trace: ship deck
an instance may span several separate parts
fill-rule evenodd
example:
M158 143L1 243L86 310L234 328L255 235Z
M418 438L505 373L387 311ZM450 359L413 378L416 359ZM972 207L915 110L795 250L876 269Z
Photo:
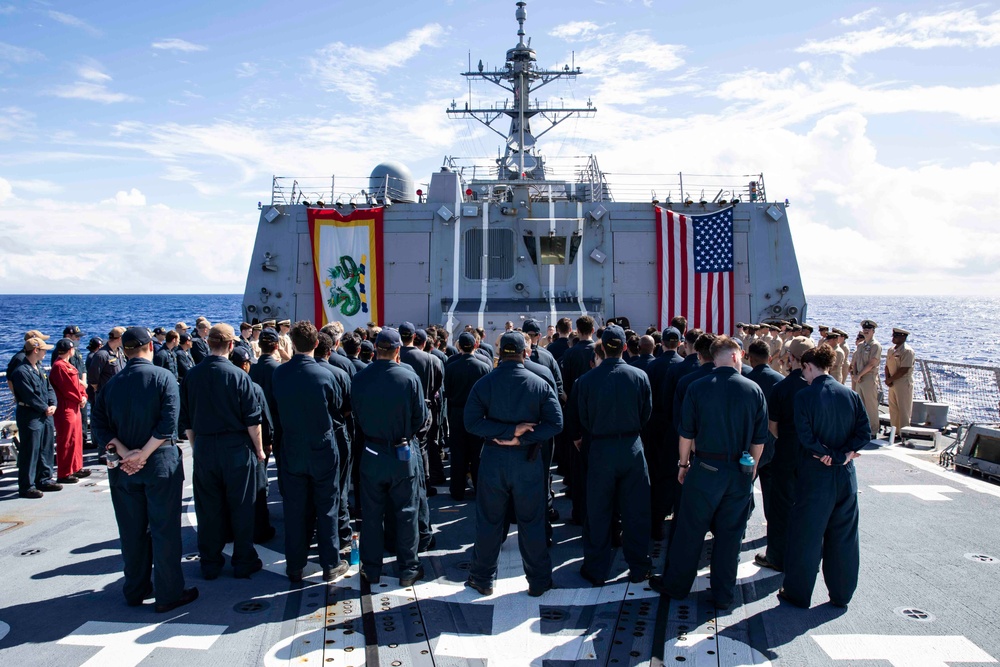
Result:
M200 588L200 599L169 614L155 614L151 605L129 609L121 596L121 558L106 474L87 453L94 476L37 501L16 498L16 475L9 467L0 481L0 565L4 573L0 611L0 665L185 665L441 666L464 665L565 667L571 665L828 665L917 667L993 663L1000 654L1000 607L996 604L1000 567L1000 487L945 470L907 449L873 445L858 462L861 515L861 586L848 610L830 606L820 577L809 611L778 603L779 574L755 567L752 556L763 547L765 528L759 502L749 524L741 556L737 604L728 612L715 612L707 596L707 559L688 599L668 602L644 585L629 585L620 552L616 552L613 583L594 589L579 576L581 532L575 525L556 523L552 552L557 588L536 599L527 596L514 527L503 548L495 594L485 598L464 587L474 526L474 500L456 504L445 492L430 500L438 548L421 556L428 576L408 589L386 575L373 589L363 586L355 566L344 580L326 586L313 562L303 584L290 584L283 574L281 501L275 489L270 508L278 536L258 551L267 566L251 580L235 580L226 571L215 581L202 580L196 560L196 523L190 487L190 453L185 446L184 570L189 584ZM660 571L666 544L655 543L654 558ZM569 514L569 502L561 495L555 504L564 518Z

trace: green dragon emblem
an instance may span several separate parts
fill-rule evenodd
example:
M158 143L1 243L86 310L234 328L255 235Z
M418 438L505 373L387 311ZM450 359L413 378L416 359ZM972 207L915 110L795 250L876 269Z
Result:
M356 263L354 259L348 255L340 256L339 265L328 268L328 279L325 283L329 290L329 298L326 303L333 309L339 308L341 314L350 317L362 312L368 312L368 306L365 297L365 287L361 279L365 274L365 265Z

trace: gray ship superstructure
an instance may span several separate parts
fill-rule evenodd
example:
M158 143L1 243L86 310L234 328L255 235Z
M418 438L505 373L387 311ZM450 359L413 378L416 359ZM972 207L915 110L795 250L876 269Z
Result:
M806 304L788 222L787 203L768 201L762 175L722 177L675 173L668 177L632 176L608 177L594 157L546 159L536 141L568 118L593 116L597 110L592 102L574 109L539 101L534 94L546 84L579 76L582 68L569 65L550 70L539 67L529 40L525 42L525 2L517 6L518 40L501 68L485 69L482 63L462 74L469 80L491 83L510 93L507 101L484 107L454 101L446 112L453 118L478 120L505 140L496 158L471 160L447 156L440 170L432 174L425 191L417 185L405 166L395 162L380 163L367 179L274 177L271 205L263 205L244 297L245 320L315 319L314 249L309 235L309 208L333 209L346 214L364 207L384 207L382 325L410 321L418 325L443 324L453 333L470 324L495 332L529 317L553 324L558 317L590 314L600 323L611 317L628 317L634 329L641 330L687 312L661 312L659 294L665 282L658 258L656 207L692 216L733 208L733 295L729 323L805 317Z

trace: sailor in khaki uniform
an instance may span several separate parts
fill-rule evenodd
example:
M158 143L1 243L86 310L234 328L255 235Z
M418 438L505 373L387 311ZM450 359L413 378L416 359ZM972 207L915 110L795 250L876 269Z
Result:
M829 330L821 342L833 350L835 354L833 364L829 371L830 376L842 384L843 369L846 367L847 361L843 350L839 347L838 343L840 339L839 335Z
M861 322L863 339L858 345L851 362L850 370L852 382L852 389L860 395L869 418L871 431L874 437L878 433L879 425L877 375L882 353L882 347L874 338L874 333L877 325L873 320L867 319Z
M291 323L288 319L277 322L278 327L279 339L277 350L280 362L284 363L290 360L293 355L293 349L289 334L291 327Z
M784 342L780 335L780 328L776 325L770 325L771 338L767 341L769 346L769 366L779 374L782 370L782 365L780 359L780 355Z
M844 363L842 366L839 379L841 383L846 385L849 374L850 362L850 351L846 341L848 336L846 332L838 328L833 328L832 332L838 335L839 341L837 345L842 351L844 355Z
M888 388L888 396L890 420L891 425L898 430L910 425L912 412L913 392L913 370L915 359L915 353L907 343L909 332L900 328L893 328L892 342L895 346L888 350L886 357L885 383Z

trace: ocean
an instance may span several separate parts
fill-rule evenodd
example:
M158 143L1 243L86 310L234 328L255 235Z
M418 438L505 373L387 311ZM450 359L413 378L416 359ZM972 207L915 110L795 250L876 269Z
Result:
M919 358L982 365L997 366L1000 353L1000 297L816 296L809 300L806 319L809 323L840 327L852 334L860 329L860 320L870 318L878 323L876 339L888 347L893 325L911 331L910 343ZM223 295L0 295L0 370L6 367L7 360L21 347L25 330L37 329L51 336L50 344L59 338L64 327L75 324L84 332L83 345L95 334L105 339L111 327L135 325L173 327L176 322L185 321L190 327L201 314L213 322L223 321L237 326L241 319L241 294Z

